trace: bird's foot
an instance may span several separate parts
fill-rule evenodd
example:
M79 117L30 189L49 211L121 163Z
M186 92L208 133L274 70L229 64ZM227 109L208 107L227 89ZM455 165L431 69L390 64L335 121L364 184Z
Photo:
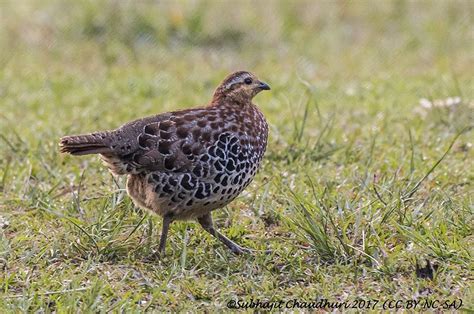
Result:
M241 255L245 253L248 254L254 253L253 252L253 250L243 247L240 246L236 244L235 245L229 246L230 250L235 254L237 255Z
M155 251L153 252L145 258L145 261L150 262L155 262L161 260L165 257L165 252L163 251Z

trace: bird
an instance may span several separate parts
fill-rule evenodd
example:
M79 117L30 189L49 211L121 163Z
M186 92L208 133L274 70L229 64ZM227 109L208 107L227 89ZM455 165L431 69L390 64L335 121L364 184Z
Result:
M162 217L162 228L157 255L164 255L170 223L179 220L196 220L204 230L219 240L235 254L250 253L255 251L237 244L214 228L211 212L224 207L231 202L251 183L261 164L267 146L268 134L268 125L264 115L252 101L256 95L265 90L270 90L270 86L248 71L237 71L227 76L215 90L211 100L207 105L188 109L163 113L139 119L125 124L114 130L102 131L81 135L63 136L59 142L60 152L75 155L98 154L113 175L127 175L126 190L136 206L150 211Z

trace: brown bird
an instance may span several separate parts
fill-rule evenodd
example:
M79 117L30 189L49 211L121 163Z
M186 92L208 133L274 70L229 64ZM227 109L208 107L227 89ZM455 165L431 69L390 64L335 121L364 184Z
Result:
M60 139L60 151L74 155L99 154L111 172L116 175L128 175L127 191L137 206L148 209L164 218L159 247L159 254L164 253L169 226L174 220L196 219L207 232L216 237L236 254L251 251L238 245L216 230L213 225L211 211L223 207L232 201L249 185L261 163L267 144L268 126L264 116L252 102L253 97L263 90L270 90L270 86L259 80L251 72L239 71L228 76L215 90L212 100L207 106L155 115L130 122L114 130L75 136L66 136Z

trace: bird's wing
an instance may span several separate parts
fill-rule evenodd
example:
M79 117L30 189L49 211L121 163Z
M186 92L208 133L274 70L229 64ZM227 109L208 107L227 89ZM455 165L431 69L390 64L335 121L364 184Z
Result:
M112 151L108 153L103 153L104 160L119 174L132 173L138 173L146 171L169 171L178 172L191 170L196 160L216 138L217 127L213 130L211 126L213 113L208 110L194 109L169 113L137 120L129 123L110 133L107 139L108 146Z

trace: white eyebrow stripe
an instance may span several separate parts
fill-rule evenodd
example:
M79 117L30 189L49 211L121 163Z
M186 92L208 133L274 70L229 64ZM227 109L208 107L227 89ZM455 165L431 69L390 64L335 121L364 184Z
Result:
M250 77L250 75L246 73L236 77L229 82L225 85L225 88L228 89L233 85L237 83L239 83L243 82L246 78Z

